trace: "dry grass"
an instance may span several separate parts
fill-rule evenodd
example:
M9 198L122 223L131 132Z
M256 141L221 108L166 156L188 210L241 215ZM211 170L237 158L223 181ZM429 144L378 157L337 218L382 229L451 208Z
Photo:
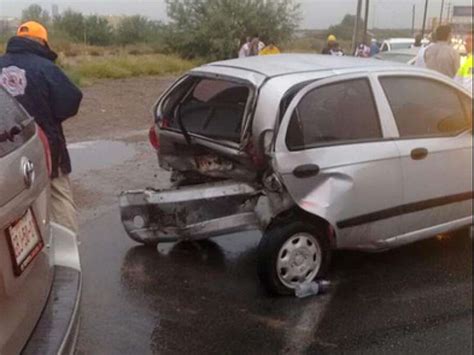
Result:
M70 58L63 56L60 57L60 62L73 80L80 85L84 85L89 83L95 79L117 79L140 76L155 76L176 75L184 72L198 65L198 62L184 60L177 56L159 54L139 55L120 54L116 55L107 55L98 57L90 55Z

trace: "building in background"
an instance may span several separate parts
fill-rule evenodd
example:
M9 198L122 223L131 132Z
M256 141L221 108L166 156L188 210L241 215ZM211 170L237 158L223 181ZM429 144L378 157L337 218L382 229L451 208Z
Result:
M472 31L472 26L473 6L454 6L452 11L451 18L451 23L453 27L454 33L461 35L464 35Z

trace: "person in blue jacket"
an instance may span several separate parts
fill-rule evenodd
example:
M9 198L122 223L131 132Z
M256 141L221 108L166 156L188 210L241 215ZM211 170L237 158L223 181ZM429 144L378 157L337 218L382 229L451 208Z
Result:
M57 56L50 48L48 42L48 33L44 26L34 21L30 21L23 24L18 28L17 35L11 38L7 45L5 54L0 57L0 83L26 110L35 120L46 136L50 147L51 157L51 220L77 233L78 229L76 207L74 203L69 176L71 172L71 163L62 126L65 120L77 114L82 98L82 93L68 78L55 63Z

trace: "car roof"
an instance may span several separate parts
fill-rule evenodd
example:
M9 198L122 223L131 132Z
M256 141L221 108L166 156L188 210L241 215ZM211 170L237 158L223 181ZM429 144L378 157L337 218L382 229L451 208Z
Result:
M392 38L385 40L390 43L410 43L415 42L415 39L411 38Z
M308 72L331 71L344 70L345 72L367 70L375 70L378 68L399 68L404 69L404 66L388 62L378 60L345 56L340 57L336 56L311 54L279 54L281 55L263 56L258 56L222 61L209 64L203 67L209 69L214 68L216 69L221 68L236 69L251 72L262 75L268 78L279 76Z

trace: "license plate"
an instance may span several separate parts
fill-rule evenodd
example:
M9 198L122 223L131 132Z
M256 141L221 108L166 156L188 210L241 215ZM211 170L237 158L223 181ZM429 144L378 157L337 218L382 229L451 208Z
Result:
M38 229L36 220L30 208L25 215L19 220L8 228L7 235L8 242L12 259L13 269L15 276L20 276L23 272L39 253L40 253L44 246L41 236Z

